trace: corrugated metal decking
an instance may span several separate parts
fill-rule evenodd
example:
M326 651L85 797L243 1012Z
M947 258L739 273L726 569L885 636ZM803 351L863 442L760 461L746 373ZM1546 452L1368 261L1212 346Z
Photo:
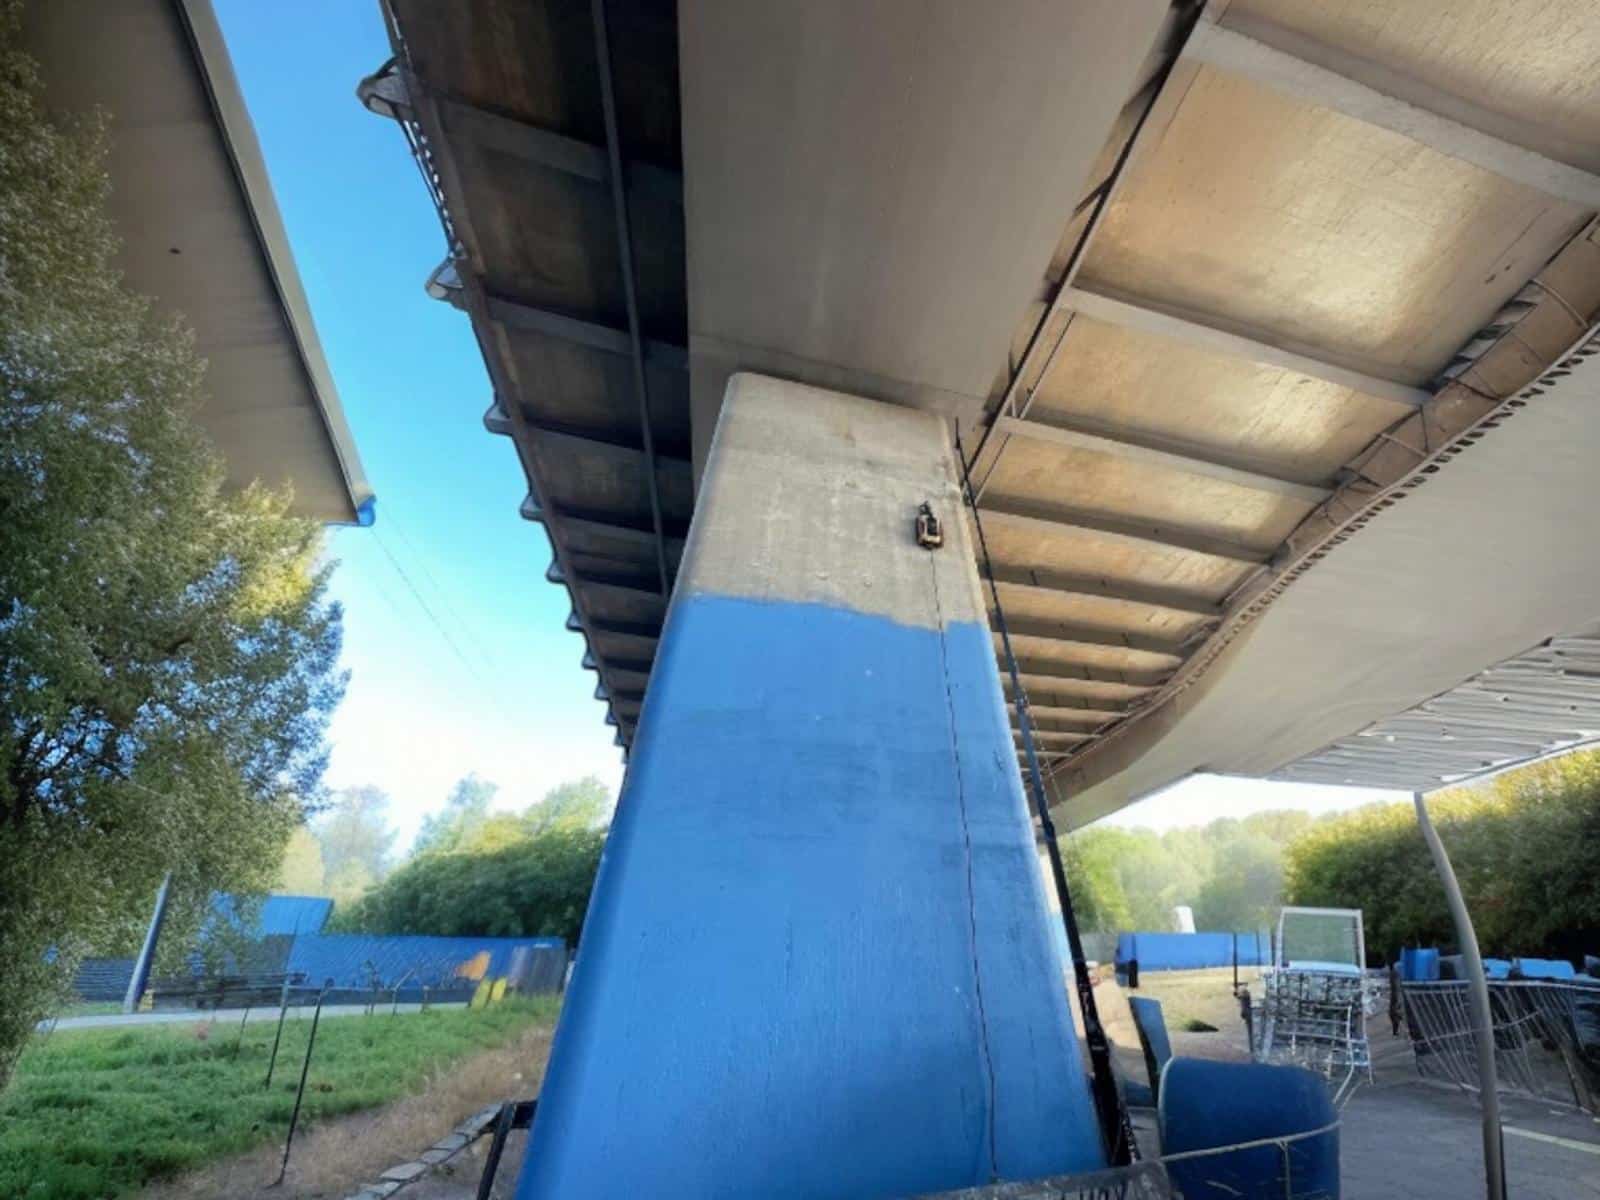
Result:
M1456 688L1282 768L1272 777L1288 781L1429 791L1448 784L1600 739L1600 632L1600 627L1580 635L1557 637L1523 655L1497 664Z

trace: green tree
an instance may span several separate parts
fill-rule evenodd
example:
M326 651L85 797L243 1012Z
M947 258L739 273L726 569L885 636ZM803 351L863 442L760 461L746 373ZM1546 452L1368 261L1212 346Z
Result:
M173 928L198 920L211 889L266 890L290 829L319 794L326 718L341 696L339 610L327 601L318 527L289 515L288 497L257 488L225 493L223 465L193 420L204 369L187 335L122 286L115 267L116 239L105 210L104 123L58 128L45 117L36 70L17 47L18 9L7 3L0 15L0 965L0 1082L34 1023L60 995L84 947L125 937L143 918L163 872L174 871Z
M482 779L472 773L455 783L442 812L426 815L412 848L413 855L456 850L489 819L489 807L499 789L496 784Z
M283 856L274 890L291 895L324 895L325 869L319 842L306 826L300 825L294 829L285 845Z
M547 829L492 849L426 855L412 859L352 906L336 911L337 929L378 933L412 933L457 936L561 936L574 945L580 933L605 839L604 831L565 826Z
M1211 874L1201 885L1196 894L1193 907L1197 929L1233 932L1251 931L1270 928L1282 904L1283 884L1282 847L1267 837L1241 830L1239 835L1230 839L1217 849Z
M1202 826L1177 828L1158 835L1154 830L1103 825L1078 830L1061 841L1082 929L1101 932L1164 931L1172 927L1172 908L1184 904L1192 905L1199 930L1246 931L1269 926L1283 901L1283 850L1287 843L1314 823L1307 813L1285 810L1255 814L1242 820L1223 818Z
M335 927L350 931L452 935L559 936L576 943L607 834L602 824L612 807L610 792L593 776L555 787L521 814L491 813L464 830L450 847L417 854L357 902L335 911Z
M328 894L341 904L355 899L384 878L390 868L390 856L397 833L388 825L389 796L379 788L369 785L343 789L335 793L329 807L312 822L312 831L319 844L324 867L324 886Z
M532 832L561 827L594 829L608 823L614 802L610 791L598 777L591 775L553 787L538 803L527 810L525 818Z
M1600 945L1600 881L1594 869L1594 847L1600 844L1600 753L1588 750L1508 773L1483 785L1437 795L1429 800L1430 813L1454 864L1484 952L1501 956L1548 954L1573 957ZM1286 859L1286 890L1295 904L1362 908L1370 957L1387 957L1406 944L1454 946L1455 937L1443 894L1409 802L1370 806L1315 824L1290 845Z
M456 849L468 853L482 853L498 849L525 840L533 834L526 816L502 812L491 814L468 831Z
M1116 868L1114 847L1104 838L1089 837L1080 834L1061 838L1060 844L1075 914L1081 931L1112 933L1132 930L1134 925L1131 911Z

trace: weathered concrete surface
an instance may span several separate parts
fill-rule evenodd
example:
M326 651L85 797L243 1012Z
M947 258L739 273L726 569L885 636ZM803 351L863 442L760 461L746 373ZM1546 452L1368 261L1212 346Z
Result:
M1065 218L1091 185L1095 162L1168 11L1163 0L1025 0L996 11L962 0L750 4L735 0L691 0L679 6L692 395L696 465L701 466L730 372L756 369L857 394L971 417L986 398L1060 239Z
M1046 910L971 555L954 508L945 509L946 547L931 553L913 545L913 519L921 502L953 506L953 470L944 422L929 414L744 376L731 389L558 1031L521 1184L520 1196L894 1196L1090 1169L1103 1161Z
M680 577L679 589L694 594L845 607L915 628L938 629L942 622L983 622L984 609L946 423L932 414L914 413L826 390L741 372L728 382L728 411L715 436L719 470L706 479ZM909 537L918 505L926 500L944 525L945 550L931 555Z

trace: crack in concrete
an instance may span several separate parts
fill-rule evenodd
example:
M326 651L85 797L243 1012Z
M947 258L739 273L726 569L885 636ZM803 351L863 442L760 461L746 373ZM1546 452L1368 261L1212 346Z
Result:
M965 857L967 901L975 1001L978 1011L981 1052L987 1078L988 1093L986 1105L988 1154L992 1181L999 1179L996 1138L996 1080L989 1040L988 1024L977 947L977 930L972 846L949 666L945 624L939 592L937 568L930 553L932 586L950 733Z

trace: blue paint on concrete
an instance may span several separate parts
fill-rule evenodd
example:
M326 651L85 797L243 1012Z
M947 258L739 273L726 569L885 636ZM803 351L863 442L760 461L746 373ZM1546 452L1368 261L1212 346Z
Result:
M1103 1161L1000 693L989 630L973 622L940 632L826 606L689 594L675 601L581 942L520 1184L519 1197L888 1197L1093 1168Z

